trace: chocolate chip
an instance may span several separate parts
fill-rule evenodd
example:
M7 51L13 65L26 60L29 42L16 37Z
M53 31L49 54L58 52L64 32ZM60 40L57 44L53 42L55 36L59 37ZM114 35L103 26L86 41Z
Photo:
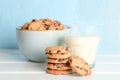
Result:
M69 59L69 62L72 63L73 59Z
M68 66L71 64L69 63L64 64L67 66Z
M49 62L46 64L54 64L50 62Z
M56 24L58 26L62 25L61 24L61 23L57 21Z
M50 29L48 28L50 27L46 28L46 30Z
M52 55L52 53L49 53L49 55Z
M84 65L88 65L88 63L84 63Z
M38 20L34 19L31 21L34 22Z
M87 73L89 72L85 69L82 69Z
M59 62L63 61L62 60L61 57L58 61Z
M68 51L68 47L67 46L65 50Z
M56 64L53 64L53 66L56 66Z
M60 66L56 66L56 68L60 68Z
M45 20L43 20L42 21L45 25Z
M47 51L46 54L49 54Z
M46 69L50 70L52 69L48 68Z
M63 66L56 64L56 66L55 64L56 68L62 68Z
M57 50L57 53L61 52L61 50Z
M49 27L50 26L44 25L44 26L47 30Z
M63 55L64 55L64 53L60 53Z
M25 28L28 29L28 27Z
M59 30L57 27L56 30Z
M51 50L49 50L49 53L51 53Z
M80 67L79 66L75 66L75 67L80 69Z

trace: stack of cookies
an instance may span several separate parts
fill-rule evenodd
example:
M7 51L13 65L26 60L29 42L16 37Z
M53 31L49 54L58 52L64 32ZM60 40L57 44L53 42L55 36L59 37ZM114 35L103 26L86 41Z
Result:
M69 50L71 50L66 46L56 46L52 47L48 47L45 51L46 51L47 59L47 71L46 69L47 73L52 74L60 75L61 74L71 74L72 72L72 70L69 64L69 59L71 55Z
M52 74L60 75L61 74L70 74L74 71L71 70L73 70L77 73L82 76L90 75L92 72L92 70L90 66L86 61L79 57L71 56L70 49L66 46L52 46L54 47L49 47L46 49L47 61L47 73Z

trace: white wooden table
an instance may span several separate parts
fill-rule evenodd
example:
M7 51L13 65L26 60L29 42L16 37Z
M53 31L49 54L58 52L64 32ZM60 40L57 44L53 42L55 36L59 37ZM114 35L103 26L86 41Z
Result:
M88 76L82 77L76 74L68 75L55 75L47 74L45 71L45 63L37 63L28 61L20 52L19 50L11 49L0 49L0 80L120 80L120 56L119 52L118 54L97 54L96 66L95 67L93 70L93 71L92 75Z

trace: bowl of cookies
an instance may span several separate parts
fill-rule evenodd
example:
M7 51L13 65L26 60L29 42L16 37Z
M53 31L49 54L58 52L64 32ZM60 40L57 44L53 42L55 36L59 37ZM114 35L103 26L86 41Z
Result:
M16 30L17 38L18 46L20 50L27 58L29 60L37 62L44 62L46 61L45 50L47 47L52 46L64 45L64 36L68 34L69 34L70 30L70 28L66 26L63 25L60 21L48 19L49 18L45 18L43 19L34 19L30 22L25 23L23 26L17 28Z

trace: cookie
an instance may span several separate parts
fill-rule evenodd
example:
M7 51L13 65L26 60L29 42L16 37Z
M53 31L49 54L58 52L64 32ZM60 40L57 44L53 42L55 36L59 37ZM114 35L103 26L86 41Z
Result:
M70 64L64 63L48 63L47 66L47 68L51 69L62 70L67 70L71 69L69 65Z
M46 55L50 58L67 58L71 56L71 54L69 48L66 46L55 46L51 47L46 48L45 52L46 50Z
M50 63L67 63L69 59L70 58L47 58L47 62Z
M46 50L46 53L65 53L71 50L70 49L70 48L66 46L54 46L46 48L45 52Z
M71 56L71 53L69 52L65 53L46 53L46 55L50 58L67 58Z
M49 27L49 30L63 30L64 26L58 21L57 20L53 21L52 25Z
M28 30L29 24L31 23L28 22L24 24L21 28L23 30Z
M39 28L41 24L39 21L34 22L30 23L28 30L30 30L37 31Z
M47 73L56 75L60 75L71 74L72 72L72 70L57 70L49 69L49 67L46 71Z
M78 57L74 57L72 56L69 61L71 68L80 75L82 76L89 75L90 75L92 71L90 65L87 64L89 63L86 63L83 59Z

